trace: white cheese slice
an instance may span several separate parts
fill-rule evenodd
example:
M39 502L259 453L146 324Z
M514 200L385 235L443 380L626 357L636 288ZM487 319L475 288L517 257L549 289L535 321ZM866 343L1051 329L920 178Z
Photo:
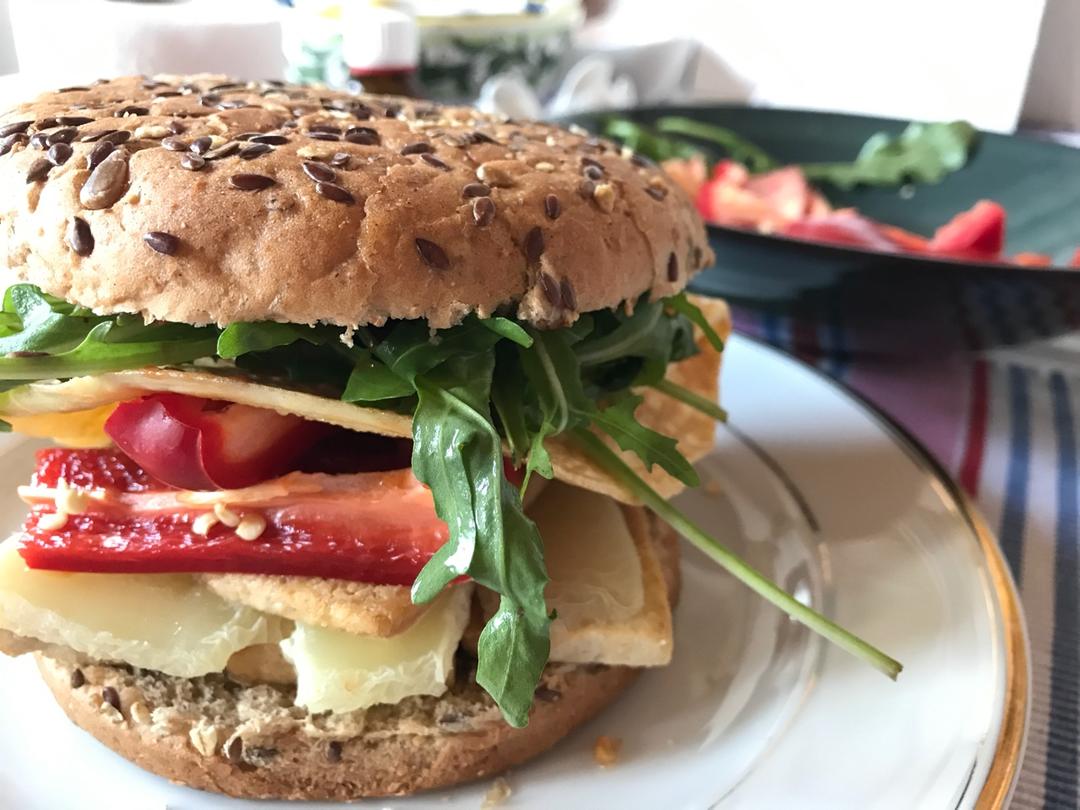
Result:
M640 611L644 602L641 561L619 504L609 498L559 483L553 483L543 491L529 510L544 542L544 554L550 581L545 592L549 607L555 609L562 623L571 627L595 620L618 622L631 618Z
M454 655L470 616L472 584L460 584L444 592L419 620L403 633L387 638L361 636L299 623L290 637L281 642L282 652L295 668L297 681L296 703L315 713L326 711L346 712L381 704L392 704L414 695L443 695L452 672Z
M278 642L286 632L287 622L249 608L228 603L187 575L141 575L74 573L28 569L18 552L14 539L0 544L0 629L50 644L62 645L101 661L119 661L181 677L194 677L223 670L232 653L255 644Z

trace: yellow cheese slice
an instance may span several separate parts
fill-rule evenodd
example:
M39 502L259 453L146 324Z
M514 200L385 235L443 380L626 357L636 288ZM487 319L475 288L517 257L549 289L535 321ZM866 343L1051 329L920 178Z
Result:
M282 651L295 668L297 681L296 703L312 712L346 712L381 704L392 704L414 695L443 695L452 672L454 655L469 618L473 585L462 583L443 593L415 624L399 635L387 638L358 636L335 630L298 623L292 635L280 643Z
M12 538L0 545L0 629L49 644L61 645L102 661L119 661L181 677L194 677L223 670L232 653L251 645L278 641L285 635L287 622L245 607L232 605L211 593L191 576L68 573L28 569L23 561Z

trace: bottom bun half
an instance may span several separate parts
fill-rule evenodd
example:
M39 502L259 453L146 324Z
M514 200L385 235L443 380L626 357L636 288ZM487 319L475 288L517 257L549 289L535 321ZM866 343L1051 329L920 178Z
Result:
M459 652L454 682L441 697L412 697L398 703L342 715L313 715L294 705L292 688L265 684L244 686L221 675L184 679L118 665L77 662L38 654L39 669L57 700L72 721L113 750L145 769L180 784L242 798L335 801L414 793L492 776L542 753L609 705L640 674L638 668L552 664L545 669L527 727L518 730L506 724L493 702L474 681L474 660ZM679 591L678 542L674 533L650 515L653 542L674 604Z

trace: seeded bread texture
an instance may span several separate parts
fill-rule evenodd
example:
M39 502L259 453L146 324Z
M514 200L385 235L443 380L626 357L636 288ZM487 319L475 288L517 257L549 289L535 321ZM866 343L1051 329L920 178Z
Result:
M130 312L149 318L202 324L260 320L351 325L383 323L388 318L427 318L433 327L451 326L469 313L504 311L543 327L569 324L582 312L616 306L649 291L657 297L675 293L711 259L702 223L685 194L651 163L624 153L612 142L545 124L504 120L466 108L450 108L391 97L361 96L269 82L240 83L218 76L126 77L47 93L0 116L0 256L15 277L101 313Z
M109 665L38 655L39 669L68 718L115 751L151 772L190 786L244 798L348 801L365 797L408 794L487 777L539 755L612 702L638 676L638 668L552 664L544 671L527 727L516 730L505 723L490 697L474 683L471 658L460 652L452 686L442 697L412 697L399 703L346 714L312 715L293 704L294 693L289 685L245 685L221 676L185 679ZM677 535L650 515L654 549L673 605L680 594Z

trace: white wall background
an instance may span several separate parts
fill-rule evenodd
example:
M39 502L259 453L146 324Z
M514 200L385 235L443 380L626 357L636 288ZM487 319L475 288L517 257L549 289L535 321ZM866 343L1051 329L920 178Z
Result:
M1010 130L1020 118L1047 127L1080 129L1080 0L804 0L614 0L610 14L587 34L587 41L632 45L684 37L702 42L704 51L696 69L694 88L698 97L845 110L915 118L966 117L988 128ZM17 69L8 6L34 10L34 31L42 46L33 50L57 71L68 71L72 81L83 81L88 73L110 73L110 62L123 57L125 69L243 71L245 63L274 64L273 42L259 34L257 53L246 55L226 38L202 43L176 21L219 16L233 26L278 13L271 0L199 0L159 7L91 0L0 0L0 75ZM168 19L165 52L140 53L138 36L102 47L102 37L85 37L87 24L101 29L101 6L107 7L112 22L152 11ZM81 11L46 15L45 8L58 4ZM43 87L61 79L37 75ZM40 25L43 18L53 19L49 27Z

